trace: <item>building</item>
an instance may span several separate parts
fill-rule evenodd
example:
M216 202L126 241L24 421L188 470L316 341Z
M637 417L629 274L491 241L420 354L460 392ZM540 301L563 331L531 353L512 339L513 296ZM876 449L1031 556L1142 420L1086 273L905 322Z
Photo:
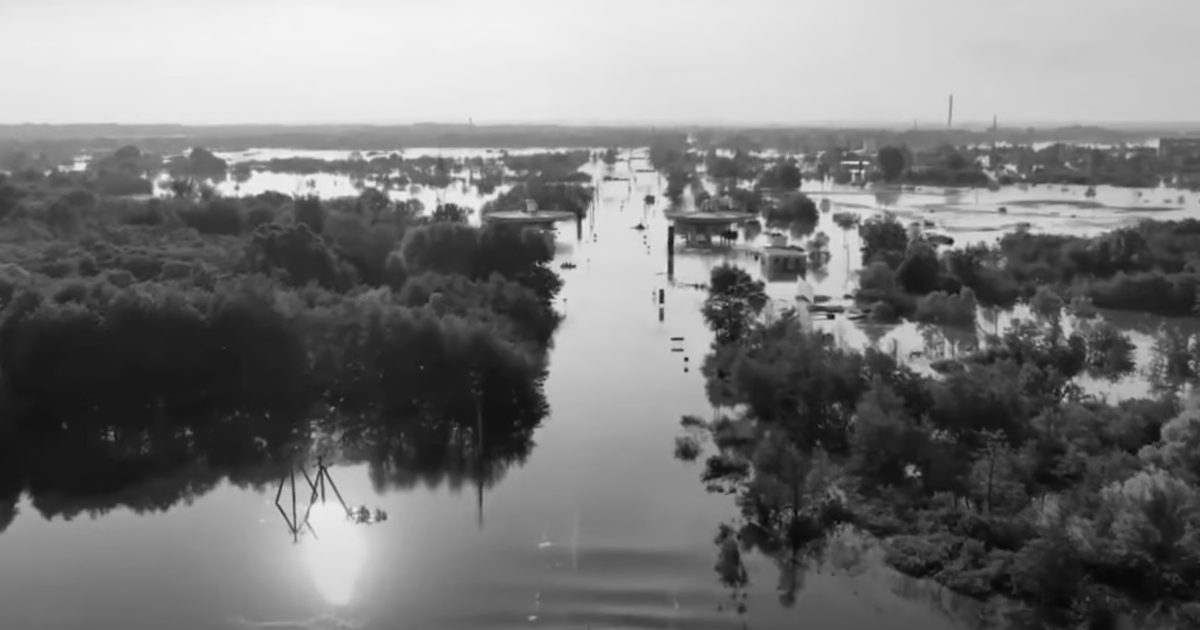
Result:
M849 174L851 183L863 183L867 180L871 166L871 162L864 158L851 154L840 162L840 169Z
M760 255L763 276L769 281L788 280L805 277L807 270L807 256L805 250L797 246L782 246L773 244L762 249Z
M714 210L694 212L676 210L664 212L664 216L669 220L674 234L678 234L684 241L685 245L694 246L707 246L732 240L738 226L754 218L754 214L734 211Z
M490 212L482 216L483 222L490 224L500 224L540 230L550 246L554 247L556 227L556 223L574 220L578 222L578 218L573 212L557 210L545 210L539 209L536 201L532 199L526 199L526 208L518 210L507 210Z

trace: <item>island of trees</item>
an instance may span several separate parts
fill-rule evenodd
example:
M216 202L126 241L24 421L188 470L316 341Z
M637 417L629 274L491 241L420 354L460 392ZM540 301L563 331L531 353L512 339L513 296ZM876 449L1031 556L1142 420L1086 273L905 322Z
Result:
M701 479L711 490L736 494L743 518L720 535L723 580L736 587L746 576L736 568L738 549L755 549L775 559L780 568L780 597L785 606L794 600L801 572L817 557L831 532L848 526L882 539L888 563L908 575L931 578L963 594L1026 604L1005 611L1012 621L1070 627L1082 621L1108 628L1118 612L1156 610L1186 627L1200 620L1200 405L1179 380L1156 396L1112 403L1084 394L1077 379L1086 374L1117 378L1130 361L1105 335L1064 331L1060 307L1035 309L1035 316L987 339L987 350L942 363L939 374L921 374L873 346L861 352L841 346L832 335L806 329L793 312L767 318L765 287L737 267L715 267L702 312L716 338L703 366L710 402L723 411L715 421L686 416L676 450L683 459L698 459L708 444ZM1185 353L1174 362L1192 366L1196 358Z

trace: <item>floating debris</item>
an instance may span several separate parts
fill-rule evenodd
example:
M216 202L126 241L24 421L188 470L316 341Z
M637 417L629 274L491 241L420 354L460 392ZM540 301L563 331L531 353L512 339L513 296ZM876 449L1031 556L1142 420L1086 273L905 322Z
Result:
M364 505L347 511L347 519L357 524L373 524L385 521L388 519L387 513L379 508L372 510Z

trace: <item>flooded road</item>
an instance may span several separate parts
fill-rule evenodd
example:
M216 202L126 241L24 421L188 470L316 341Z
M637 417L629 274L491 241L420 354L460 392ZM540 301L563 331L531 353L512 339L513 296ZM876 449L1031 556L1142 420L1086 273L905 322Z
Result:
M776 589L779 569L764 557L747 557L750 582L745 600L733 601L714 573L717 525L734 515L733 497L705 492L698 466L680 463L671 456L681 414L710 415L699 367L711 340L700 314L704 292L688 285L705 283L711 268L727 258L758 272L752 255L744 251L678 254L673 284L666 277L666 226L661 207L645 208L642 197L661 194L664 183L655 174L633 173L623 161L611 173L634 181L597 182L599 200L577 241L574 224L561 225L559 261L576 265L560 271L565 281L558 308L567 316L555 339L546 391L551 408L529 457L488 488L452 487L443 479L416 479L406 488L376 485L367 466L337 467L330 471L347 502L386 510L389 520L362 528L315 514L321 536L294 541L274 504L275 487L255 491L226 484L164 511L116 510L93 518L83 509L75 519L46 521L26 498L13 524L0 537L0 628L228 629L233 628L493 629L512 628L830 628L959 630L969 627L945 612L971 604L883 568L878 554L842 550L855 558L813 563L794 604L784 607ZM817 229L828 232L834 257L826 274L814 278L817 292L839 296L847 291L859 258L856 233L841 234L826 213ZM907 349L925 344L916 325L874 329L837 319L819 324L834 329L851 343L896 341ZM870 193L829 195L835 212L863 204L862 214L875 213ZM769 293L786 306L794 295L793 282L769 283ZM913 195L888 204L916 214ZM153 486L134 492L153 498ZM1019 214L1010 200L1010 220Z

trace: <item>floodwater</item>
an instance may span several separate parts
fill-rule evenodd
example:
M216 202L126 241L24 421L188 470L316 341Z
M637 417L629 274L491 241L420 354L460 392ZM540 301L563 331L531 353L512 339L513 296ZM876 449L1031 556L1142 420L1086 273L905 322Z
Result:
M543 628L815 628L967 630L974 603L882 567L877 549L864 553L845 540L824 562L814 562L793 605L783 606L776 588L779 570L766 558L750 556L744 614L715 574L717 525L734 514L733 498L704 492L699 467L678 462L671 456L681 414L710 415L699 367L711 339L699 315L704 293L695 287L724 259L758 270L750 251L679 252L672 283L666 275L666 226L660 207L645 208L642 199L665 185L657 175L632 172L624 161L612 173L632 180L599 183L599 202L577 238L574 223L560 227L559 259L577 266L560 270L566 282L559 307L567 316L555 340L546 392L552 409L527 460L486 490L422 482L406 488L375 488L365 466L335 467L330 472L346 502L388 511L390 519L367 527L349 525L320 506L311 518L321 536L293 538L275 505L275 487L259 492L224 485L164 512L139 514L124 508L93 517L44 520L38 510L64 498L42 497L40 507L23 498L16 519L0 538L0 628L120 628L124 630L266 628L462 629ZM839 296L848 290L857 262L857 235L840 233L825 213L818 229L829 231L834 259L825 275L813 277L817 292ZM903 352L925 345L917 327L866 328L844 320L821 321L851 343L897 343ZM998 203L998 199L947 202L945 196L903 193L887 205L907 213L930 203L948 224L957 220L957 204ZM832 208L875 213L872 194L829 190ZM783 305L789 304L796 288L791 281L769 283L769 293ZM153 486L131 492L153 496Z

